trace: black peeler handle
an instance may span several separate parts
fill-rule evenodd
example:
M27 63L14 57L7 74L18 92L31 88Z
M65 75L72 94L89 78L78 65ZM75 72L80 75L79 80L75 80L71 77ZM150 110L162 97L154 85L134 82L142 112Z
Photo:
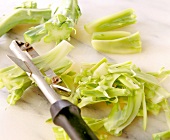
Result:
M54 124L55 124L62 127L67 133L72 140L98 140L98 139L82 118L80 113L80 109L76 106L70 102L66 100L58 100L60 101L56 101L53 105L52 103L50 110Z

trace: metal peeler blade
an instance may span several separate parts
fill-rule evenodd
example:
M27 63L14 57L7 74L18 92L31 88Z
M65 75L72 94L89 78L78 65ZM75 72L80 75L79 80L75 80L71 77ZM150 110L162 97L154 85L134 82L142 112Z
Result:
M21 59L8 55L7 55L13 62L26 72L31 73L31 71L27 65L26 62L21 60Z

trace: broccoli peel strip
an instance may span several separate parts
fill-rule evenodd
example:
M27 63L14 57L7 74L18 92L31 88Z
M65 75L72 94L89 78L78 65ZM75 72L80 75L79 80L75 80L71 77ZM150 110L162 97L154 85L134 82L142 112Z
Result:
M87 33L92 34L94 32L107 31L116 29L122 27L132 24L136 23L136 15L134 14L134 10L129 8L130 9L126 9L122 11L115 13L111 15L106 16L95 20L91 22L84 25L84 29L85 29Z
M38 42L43 38L44 38L44 42L48 43L53 41L57 44L63 40L66 40L70 38L70 35L73 30L75 30L74 27L78 20L81 15L81 13L77 0L62 0L61 6L60 4L59 7L56 7L56 10L52 15L51 19L50 19L44 23L37 26L31 28L23 34L26 41L32 44L33 43Z
M0 36L1 36L17 25L20 24L38 24L48 20L51 16L51 9L36 9L18 8L20 9L16 9L9 14L4 16L4 18L3 16L0 22Z

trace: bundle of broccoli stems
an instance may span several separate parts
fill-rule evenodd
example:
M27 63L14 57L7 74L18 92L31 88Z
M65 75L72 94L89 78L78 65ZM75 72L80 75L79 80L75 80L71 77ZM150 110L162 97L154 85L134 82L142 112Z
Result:
M42 70L45 66L46 62L50 65L50 63L44 61L45 60L55 60L55 67L51 61L52 66L51 67L57 75L61 75L62 80L75 92L68 99L72 98L74 103L81 107L99 102L107 102L114 103L115 105L108 117L99 120L92 118L84 118L91 127L97 132L97 130L104 127L109 133L116 135L120 135L123 128L124 128L136 117L141 106L143 104L144 129L146 129L147 118L147 110L154 113L158 113L161 105L156 103L162 103L163 108L170 111L165 101L170 95L167 91L161 88L156 81L156 76L164 75L168 75L170 72L162 70L162 73L152 73L149 75L144 73L130 62L112 65L108 63L105 58L96 64L89 64L89 70L85 69L81 73L74 77L72 72L68 70L72 64L72 63L66 56L73 47L73 46L64 40L68 40L72 32L75 31L75 27L81 14L81 12L77 0L62 0L55 10L49 8L45 9L37 9L37 3L31 1L25 2L22 5L15 8L12 13L1 18L0 23L0 37L17 25L22 24L36 24L23 34L25 41L32 44L43 39L46 42L56 42L56 47L45 55L32 60ZM113 31L115 29L132 24L136 22L136 16L134 13L133 9L127 9L96 20L86 24L83 29L92 36L91 41L93 47L98 51L109 53L136 53L141 51L141 44L139 32L131 34L130 32L122 31ZM20 99L24 92L32 83L25 73L18 66L11 66L0 70L0 88L5 86L10 93L7 101L11 104L15 104ZM144 88L147 88L148 92L154 87L156 89L152 99L154 104L148 103L147 98L151 98L146 96L146 101L144 97ZM127 104L122 111L119 107L118 96L128 97L125 101ZM131 99L138 104L138 108L134 108L135 112L127 115L127 109L134 109L129 105L133 106L132 102L128 102ZM163 137L170 134L169 130L161 133L155 134L153 138ZM61 128L54 128L54 131L62 137L65 135L63 130L58 130ZM138 92L140 91L140 102L136 101L137 94L132 95L131 90ZM121 113L124 114L121 118L115 118L115 114ZM157 94L156 91L166 95L160 99ZM123 86L120 88L112 87L111 83L113 83L114 81L117 86ZM61 50L62 56L61 58L55 57ZM77 91L71 82L79 85ZM153 110L152 105L158 106L157 110ZM150 110L146 107L146 103L152 108ZM76 101L80 96L81 102ZM17 79L19 80L21 84L17 84ZM97 78L98 82L94 84ZM128 89L120 89L126 87ZM117 90L121 94L118 95ZM103 76L103 79L98 78ZM147 84L144 86L143 82ZM65 140L69 139L67 136ZM9 80L11 84L8 84ZM169 114L168 112L167 117L168 118ZM103 135L101 139L104 139ZM120 74L121 72L125 74ZM126 122L125 120L130 120ZM151 85L153 86L146 86Z
M11 14L6 15L1 18L0 27L0 36L1 36L17 25L20 24L36 24L24 33L24 37L25 41L31 44L38 42L43 39L43 41L47 43L54 42L57 44L63 40L69 40L72 32L75 31L75 27L81 14L80 8L77 0L62 0L57 3L54 9L50 8L45 9L41 9L37 8L37 4L35 2L31 1L24 2L21 6L16 7ZM90 23L86 23L86 25L84 25L84 29L92 36L91 41L92 45L97 51L109 53L127 54L128 53L136 53L141 51L141 44L139 32L131 34L130 32L122 31L113 31L115 29L136 23L136 16L133 9L127 9L122 11L121 11L108 16L103 17L95 20Z
M65 40L69 38L71 33L74 29L74 27L78 20L81 14L81 12L77 2L77 0L62 0L59 6L55 7L55 11L49 8L45 9L38 9L36 3L31 1L24 2L22 5L17 7L13 10L11 14L6 15L1 19L0 24L0 31L1 29L0 36L1 36L17 25L20 24L40 24L31 28L26 32L24 33L24 37L26 42L33 43L38 42L43 38L45 42L51 42L53 41L57 43L57 44L63 40Z

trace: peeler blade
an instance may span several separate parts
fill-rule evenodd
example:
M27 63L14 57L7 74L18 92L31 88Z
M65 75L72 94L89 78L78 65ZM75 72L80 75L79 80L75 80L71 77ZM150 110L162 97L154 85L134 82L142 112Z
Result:
M8 55L7 55L13 62L23 70L26 72L31 73L31 71L27 65L27 62L23 61L20 59L19 58Z

